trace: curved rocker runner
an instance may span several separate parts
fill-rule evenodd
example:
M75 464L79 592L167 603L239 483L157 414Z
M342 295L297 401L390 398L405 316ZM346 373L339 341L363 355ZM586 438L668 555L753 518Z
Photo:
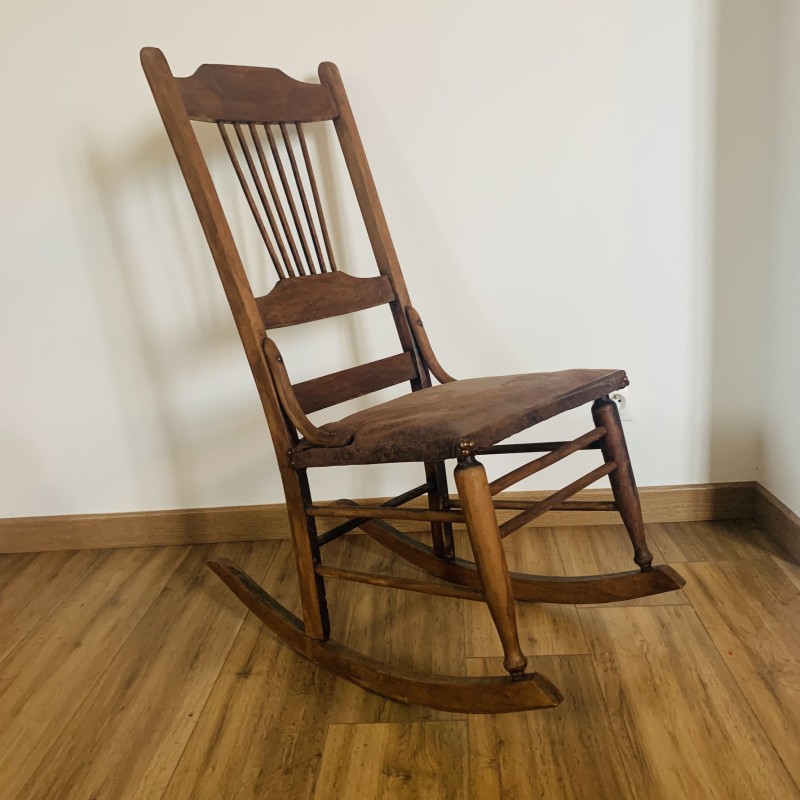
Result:
M625 572L575 577L548 576L508 572L515 600L559 604L608 603L645 597L679 589L685 584L684 579L673 569L665 564L645 571L639 569ZM441 579L468 587L480 588L480 580L473 562L458 558L447 560L437 558L431 549L379 519L361 524L362 529L373 539L415 566Z
M248 576L230 562L221 560L208 565L264 624L301 656L366 689L380 694L400 702L417 704L455 713L483 713L490 714L555 707L563 698L557 688L539 673L528 673L519 681L498 677L477 678L428 676L408 670L389 667L384 663L332 641L320 642L306 636L301 621L270 596Z
M412 306L342 81L334 64L320 64L319 83L300 83L276 69L205 64L189 77L175 78L160 50L144 48L142 64L215 261L264 408L280 470L287 505L303 618L298 620L235 565L221 561L208 564L250 610L299 655L364 688L399 701L456 712L497 713L554 707L562 695L544 676L530 672L517 632L515 601L559 603L601 603L647 596L680 588L684 580L668 566L654 566L647 545L637 490L617 409L609 395L629 382L622 370L583 369L457 380L446 372L435 355L419 312ZM502 646L507 677L474 678L425 675L386 664L330 640L325 579L337 579L486 603ZM509 572L501 540L545 513L563 510L618 511L629 535L637 569L615 574L566 578ZM398 333L399 354L294 384L270 331L387 305ZM339 270L314 169L315 143L331 123L336 132L379 271L367 279ZM256 298L191 122L215 124L278 281L268 293ZM415 461L423 465L424 483L376 507L347 501L319 505L311 500L308 469ZM359 527L380 544L436 579L429 580L358 571L322 562L322 547ZM530 503L496 497L509 487L575 453L596 450L603 463L540 502ZM502 444L506 439L560 413L591 403L592 428L572 441ZM310 422L310 413L407 382L410 392L322 426ZM479 458L508 453L541 455L490 482ZM614 502L569 499L604 475L610 480ZM430 548L385 521L417 520L430 526ZM475 562L456 558L452 524L465 524ZM453 475L458 499L450 498L445 460L457 460ZM316 534L318 516L340 521L323 535ZM498 525L496 509L517 510L517 515ZM424 496L427 508L406 505Z

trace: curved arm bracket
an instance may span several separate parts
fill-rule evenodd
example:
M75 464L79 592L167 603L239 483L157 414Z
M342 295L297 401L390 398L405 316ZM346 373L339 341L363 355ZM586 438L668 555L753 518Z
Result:
M315 446L330 447L344 446L351 443L352 437L345 435L323 430L313 425L301 408L288 376L283 360L277 345L266 336L263 342L263 348L282 407L285 413L302 437Z
M407 306L406 311L407 317L416 343L425 365L429 371L436 379L441 384L452 382L456 380L445 371L435 356L419 313L411 306Z

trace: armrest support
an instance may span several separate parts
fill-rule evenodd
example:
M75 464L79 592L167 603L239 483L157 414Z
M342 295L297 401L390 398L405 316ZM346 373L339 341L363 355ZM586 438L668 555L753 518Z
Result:
M312 424L303 411L298 401L288 376L281 354L275 343L266 336L263 343L263 348L280 401L284 411L301 436L313 445L325 447L345 446L351 442L352 438L344 434L338 434L322 430Z
M407 317L416 343L425 365L430 372L437 380L441 384L452 382L456 380L445 371L439 362L434 353L419 313L411 306L407 306L406 311Z

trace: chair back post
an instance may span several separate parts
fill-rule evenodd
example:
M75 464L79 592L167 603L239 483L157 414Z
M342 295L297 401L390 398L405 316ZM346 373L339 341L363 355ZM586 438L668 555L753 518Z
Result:
M413 356L417 376L411 383L412 391L431 386L430 374L422 357L408 318L408 311L412 306L398 258L350 104L337 66L330 62L322 62L318 69L319 81L328 88L337 106L338 115L333 121L379 271L390 279L394 289L395 299L390 305L402 348ZM449 495L444 462L432 462L424 464L426 480L429 484L428 503L430 509L436 511L449 509ZM440 557L453 558L455 554L452 524L433 520L430 524L434 551Z
M295 470L290 461L289 451L296 442L296 436L283 411L264 351L265 327L220 200L185 106L184 100L164 55L159 49L147 47L141 51L141 62L205 234L250 365L268 423L284 488L297 566L305 629L308 636L320 640L328 639L329 625L323 579L314 572L319 560L315 523L303 510L310 499L305 470Z
M265 334L263 323L239 253L203 154L187 113L174 76L163 53L156 48L144 48L141 53L141 62L204 232L235 321L236 326L251 367L271 429L284 427L271 425L281 417L277 395L262 346ZM288 437L279 435L275 442L276 450L286 450L292 444Z
M396 298L390 305L402 347L413 356L419 379L412 381L412 390L431 386L429 374L419 353L406 313L411 304L408 292L399 262L351 107L337 66L329 61L319 64L318 73L321 83L328 88L336 103L338 115L333 121L379 271L391 280Z

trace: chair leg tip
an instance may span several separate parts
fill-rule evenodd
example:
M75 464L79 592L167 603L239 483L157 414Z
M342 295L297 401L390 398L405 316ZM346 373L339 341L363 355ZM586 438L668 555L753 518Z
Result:
M546 677L539 673L535 673L536 682L543 694L547 697L549 702L540 706L543 708L555 708L563 702L564 697L560 690Z
M516 680L523 677L528 664L528 660L523 654L517 657L505 659L503 663L504 669L509 673L512 678Z

